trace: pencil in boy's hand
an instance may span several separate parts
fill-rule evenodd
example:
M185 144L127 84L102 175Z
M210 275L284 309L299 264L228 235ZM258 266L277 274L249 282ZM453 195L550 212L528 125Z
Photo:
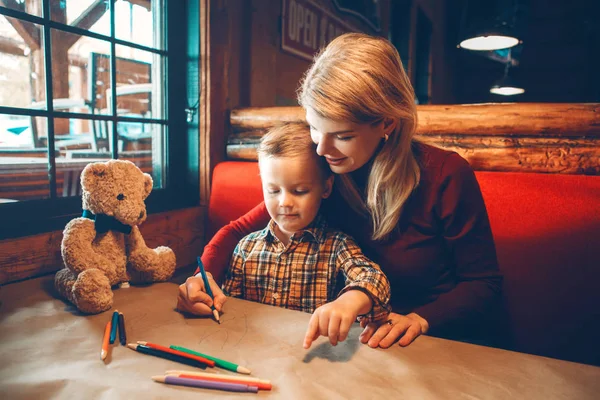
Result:
M109 320L106 325L104 333L101 351L101 360L105 360L108 354L109 340L111 329L111 321Z
M214 317L216 321L220 324L220 320L219 313L216 309L214 305L214 296L210 287L210 286L207 275L202 262L200 256L198 256L197 261L204 284L206 292L213 300L213 304L211 305L211 309Z

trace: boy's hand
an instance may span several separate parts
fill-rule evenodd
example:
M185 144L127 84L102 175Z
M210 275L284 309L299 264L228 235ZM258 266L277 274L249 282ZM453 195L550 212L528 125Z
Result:
M188 277L185 283L180 285L177 302L177 311L184 312L200 316L212 316L211 306L213 305L213 301L205 290L203 280L201 276ZM208 272L208 278L214 297L214 305L217 311L221 312L223 306L227 299L213 278Z
M312 342L320 336L328 336L331 344L335 346L337 343L345 340L352 325L356 320L357 316L368 312L372 306L372 301L367 294L358 290L350 290L339 297L335 301L326 304L316 309L310 319L307 331L305 335L303 348L307 349L311 347Z

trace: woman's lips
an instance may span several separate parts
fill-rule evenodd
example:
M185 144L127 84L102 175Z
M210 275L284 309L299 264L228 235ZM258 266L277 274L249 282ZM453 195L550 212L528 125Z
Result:
M332 165L336 166L341 164L346 158L347 157L339 158L327 158L326 156L326 161L331 165Z

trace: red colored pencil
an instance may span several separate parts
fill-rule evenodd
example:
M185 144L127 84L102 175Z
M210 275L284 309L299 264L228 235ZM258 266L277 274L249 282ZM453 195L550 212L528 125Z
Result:
M137 341L138 344L144 345L148 347L168 353L176 355L190 359L198 361L207 365L208 366L213 367L215 366L215 362L206 358L189 354L160 345L154 343L143 341Z

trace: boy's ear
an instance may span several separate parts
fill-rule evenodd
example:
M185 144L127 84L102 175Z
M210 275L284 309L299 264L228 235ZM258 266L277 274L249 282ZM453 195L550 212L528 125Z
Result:
M324 181L325 189L322 195L322 198L325 199L329 197L331 195L333 183L334 181L334 177L332 174Z

